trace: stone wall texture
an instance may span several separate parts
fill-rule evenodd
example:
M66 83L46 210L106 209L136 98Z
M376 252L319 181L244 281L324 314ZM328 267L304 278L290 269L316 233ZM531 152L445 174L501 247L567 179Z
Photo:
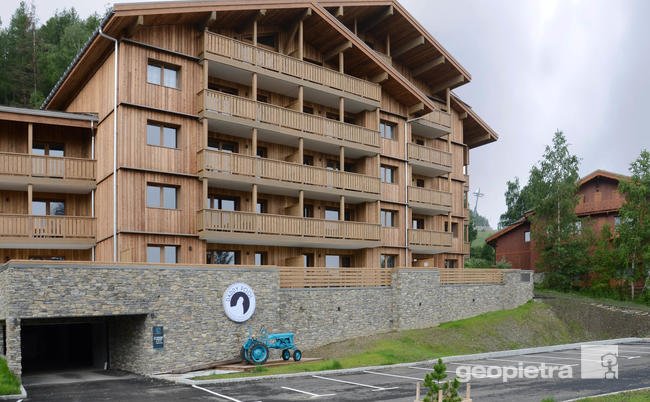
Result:
M9 263L0 268L0 323L4 320L6 331L7 359L11 369L21 375L20 335L21 321L54 320L58 318L93 317L105 320L109 330L110 367L145 374L183 369L237 357L241 346L247 338L250 324L255 334L264 326L272 332L295 332L295 344L303 350L354 337L393 330L432 327L442 322L469 317L491 311L516 307L531 299L533 290L532 275L516 270L506 272L504 284L458 285L440 285L438 272L434 270L396 270L393 274L393 286L381 288L328 288L280 289L279 271L275 268L246 268L164 265L84 265L80 263ZM245 282L253 288L258 303L252 319L245 323L235 323L225 316L222 306L222 294L234 282ZM164 327L164 349L154 350L152 344L152 329L159 325Z

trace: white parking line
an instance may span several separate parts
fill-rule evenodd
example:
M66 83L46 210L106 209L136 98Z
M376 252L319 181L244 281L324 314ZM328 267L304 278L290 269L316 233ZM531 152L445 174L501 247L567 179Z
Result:
M392 374L375 372L373 371L363 371L364 373L371 374L380 375L385 376L398 378L409 379L418 381L422 381L423 379L424 378L420 378L405 376Z
M537 362L533 361L515 360L502 359L494 358L488 358L484 360L488 360L499 361L509 362L520 363L518 362L524 363L539 364L543 363L549 365L570 366L579 366L579 364L567 364L548 362Z
M400 388L398 387L392 387L386 388L363 384L347 381L320 376L316 375L312 375L312 377L321 379L343 383L364 387L371 388L375 391L381 391L395 389Z
M415 369L422 370L430 372L434 371L430 368L417 367L413 366L414 367L407 367L410 369ZM456 373L457 372L448 370L445 372L456 374Z
M192 384L192 387L206 392L214 395L227 400L234 402L243 402L239 400L225 395L220 394L202 387Z
M580 361L585 361L601 363L601 360L582 359L582 358L577 357L573 358L567 357L562 357L543 355L545 356L539 356L540 357L538 358L553 359L571 360ZM538 356L529 356L532 357L538 357Z
M322 397L331 396L337 395L333 393L329 394L316 394L309 392L296 389L288 387L282 386L281 388L292 391L308 395L312 396L312 400L314 398Z

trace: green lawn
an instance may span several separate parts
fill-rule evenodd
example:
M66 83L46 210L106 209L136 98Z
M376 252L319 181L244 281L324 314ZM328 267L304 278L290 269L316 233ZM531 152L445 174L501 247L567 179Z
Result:
M485 352L574 342L581 339L580 332L561 321L553 314L549 306L539 303L530 302L515 309L492 312L467 319L446 323L434 328L394 332L344 341L322 347L310 353L305 353L305 357L316 356L324 356L329 360L274 367L258 367L255 372L196 377L197 380L253 376L382 365L428 360L445 356Z
M650 390L643 390L645 391L626 392L614 395L592 398L586 398L579 401L583 402L645 402L650 401Z
M0 395L4 395L21 394L20 383L16 378L9 370L6 362L4 358L0 358Z

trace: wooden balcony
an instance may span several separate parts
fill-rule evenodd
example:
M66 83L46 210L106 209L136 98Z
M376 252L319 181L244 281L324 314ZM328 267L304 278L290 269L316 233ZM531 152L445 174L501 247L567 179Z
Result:
M444 252L451 251L452 243L452 237L451 233L447 232L436 231L420 229L408 229L409 247L414 253L423 254L436 254Z
M452 210L452 193L413 186L409 186L408 191L409 206L412 208L414 213L426 215L433 215L446 214Z
M438 138L446 135L451 132L451 114L442 110L438 109L425 115L420 119L415 120L411 122L411 132L415 135L428 138Z
M251 128L257 128L260 132L260 136L275 138L273 142L297 144L297 138L304 137L306 147L333 153L338 152L338 147L343 146L370 155L379 151L380 135L378 131L359 126L300 112L290 109L212 90L206 89L199 93L199 115L221 123L222 127L214 127L233 135L250 136Z
M340 287L387 287L392 285L392 270L384 268L354 268L306 267L279 267L280 271L280 288L317 288Z
M580 202L576 207L574 212L578 215L587 215L597 213L617 211L621 208L624 201L624 196L616 196L612 198L604 200L603 199L591 202Z
M409 163L411 164L413 173L429 176L439 176L451 172L452 168L452 155L451 153L420 145L413 143L408 143L407 147Z
M381 85L368 81L267 49L256 47L249 43L239 41L229 37L206 31L203 38L203 56L209 60L221 64L222 69L233 68L255 72L262 75L268 80L276 80L285 81L284 87L292 87L296 85L301 85L309 89L306 94L307 99L312 92L314 96L329 97L336 102L339 97L344 97L353 102L359 103L361 107L370 109L378 107L381 100ZM218 75L236 76L241 74L227 74L227 71L213 71Z
M22 189L28 184L33 184L37 191L49 191L54 190L64 192L87 192L95 188L95 181L96 161L88 159L63 157L58 157L24 154L0 152L0 187L10 189Z
M95 244L96 224L94 217L69 216L49 216L6 214L0 214L0 248L30 248L53 249L89 249Z
M233 244L244 244L278 246L354 249L380 246L380 225L360 222L324 220L291 216L253 213L249 212L205 209L197 212L197 228L200 238L210 242Z
M305 165L295 163L215 150L205 149L199 152L197 156L197 167L200 177L208 178L212 184L241 191L243 184L257 184L263 188L265 193L278 194L287 194L288 189L305 191L305 195L309 198L326 199L336 201L340 195L345 196L347 202L356 202L379 200L381 185L379 178L360 174Z

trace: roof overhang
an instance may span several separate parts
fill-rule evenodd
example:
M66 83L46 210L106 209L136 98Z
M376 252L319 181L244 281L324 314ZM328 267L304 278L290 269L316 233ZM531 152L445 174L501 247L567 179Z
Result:
M80 127L84 128L91 127L93 123L97 121L97 117L93 115L41 110L3 106L0 106L0 120L53 125L58 125L72 127Z
M475 113L471 107L464 102L456 95L452 93L451 100L452 108L458 112L463 122L463 142L468 145L470 149L491 143L497 141L499 137L497 133Z

